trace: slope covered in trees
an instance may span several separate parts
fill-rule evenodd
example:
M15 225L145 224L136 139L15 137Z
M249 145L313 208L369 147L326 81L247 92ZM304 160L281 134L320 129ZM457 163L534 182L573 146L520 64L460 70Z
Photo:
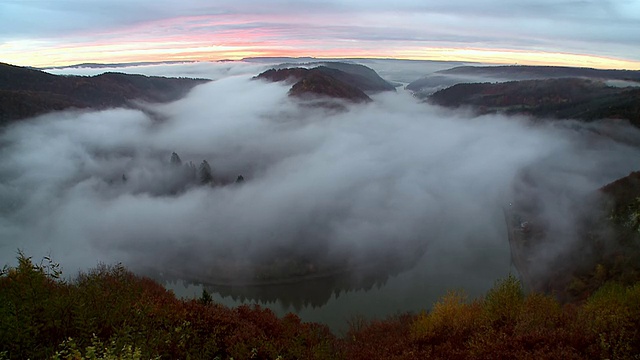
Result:
M540 179L530 175L525 170L515 184L515 198L505 212L514 262L520 273L527 288L532 291L551 294L563 302L580 302L590 297L604 284L611 281L629 286L640 282L640 173L635 172L578 199L574 199L567 213L561 215L566 223L576 229L575 234L551 228L544 213L544 205L529 195L538 192L537 188L546 186Z
M435 72L409 83L406 88L421 98L428 96L432 92L458 84L465 83L500 82L527 80L537 80L567 78L578 78L602 81L611 80L622 82L636 83L640 82L640 71L624 70L608 70L588 68L552 66L528 66L517 65L513 66L461 66Z
M575 78L515 81L503 83L485 83L459 84L432 94L428 99L429 102L446 107L455 108L465 106L470 107L480 114L492 113L521 114L544 118L593 120L608 118L626 119L636 126L640 126L640 87L612 87L601 81Z
M362 65L330 62L310 69L298 67L286 68L274 68L259 74L254 78L274 82L289 82L293 84L289 92L290 96L301 98L322 97L346 100L355 103L372 101L366 93L374 93L384 91L395 91L394 87L383 79L373 70Z
M299 97L303 98L310 95L317 95L343 99L353 102L369 102L372 100L363 91L356 87L342 81L338 80L334 77L321 72L312 71L299 81L293 85L289 92L289 96Z
M47 112L75 108L103 109L113 107L129 107L134 106L133 101L137 100L148 102L165 102L179 99L195 86L208 81L201 79L152 77L119 73L107 73L90 77L53 75L42 71L0 63L0 125L16 120L42 114Z
M583 78L602 79L610 79L636 81L640 81L640 71L628 70L602 69L575 67L553 66L536 66L516 65L508 66L462 66L440 71L441 74L472 75L481 75L485 76L509 78L515 80L538 79L579 77Z
M366 93L374 93L384 91L395 91L395 87L387 81L380 77L376 71L366 66L360 64L330 61L332 62L315 62L291 64L287 63L282 64L264 72L256 77L272 81L281 81L292 77L296 82L309 72L320 72L348 84L356 87ZM278 74L280 76L284 75L284 78L277 79Z

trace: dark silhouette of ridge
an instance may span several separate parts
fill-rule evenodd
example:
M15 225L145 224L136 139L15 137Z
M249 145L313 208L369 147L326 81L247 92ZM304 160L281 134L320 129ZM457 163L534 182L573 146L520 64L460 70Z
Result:
M369 96L360 89L345 82L339 80L332 76L328 75L321 71L311 70L303 78L293 85L289 92L289 95L303 98L312 95L318 95L342 99L357 103L364 102L368 102L372 101Z
M442 106L454 108L465 106L473 108L477 113L482 114L500 112L508 114L520 114L529 115L540 118L575 119L588 121L602 119L626 119L636 126L640 127L640 87L616 87L608 86L602 81L580 78L563 78L557 79L513 81L502 83L485 83L459 84L436 92L428 98L429 102Z
M601 69L574 67L552 66L536 66L512 65L510 66L462 66L440 71L437 73L446 74L462 74L477 75L500 76L510 77L516 79L534 79L572 77L581 77L597 79L611 79L635 81L640 81L640 71L628 70Z
M346 100L352 102L367 102L372 101L366 93L374 93L384 91L395 91L394 87L383 79L373 70L363 65L334 62L325 62L316 67L310 69L299 67L269 69L254 78L277 82L285 81L294 84L289 92L290 96L305 98L310 98L314 96L319 96Z
M395 91L395 87L378 75L376 71L364 65L358 64L339 62L321 62L317 68L324 72L326 74L357 87L367 93L373 93L385 91Z
M118 73L106 73L91 77L54 75L38 70L0 63L0 126L12 121L35 116L49 112L73 108L82 109L104 109L114 107L135 107L134 100L149 102L166 102L176 100L182 97L195 86L210 81L205 79L174 78L156 77Z
M640 82L640 71L624 70L611 70L587 68L552 66L528 66L517 65L513 66L461 66L435 72L409 83L406 88L412 92L419 93L430 88L447 87L466 82L497 82L524 80L538 80L560 78L585 78L597 80L616 80Z

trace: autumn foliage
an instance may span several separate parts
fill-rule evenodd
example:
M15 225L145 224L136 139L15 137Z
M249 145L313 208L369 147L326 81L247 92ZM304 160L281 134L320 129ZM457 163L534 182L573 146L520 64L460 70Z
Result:
M21 254L17 268L5 268L0 279L0 358L113 359L181 358L186 359L442 359L635 359L640 352L640 284L630 287L608 282L583 304L559 304L554 298L539 294L524 295L519 282L513 276L500 281L481 299L469 299L461 292L450 292L428 310L417 314L406 314L373 321L354 319L344 337L336 337L325 325L303 322L293 313L279 319L272 311L256 306L243 306L233 309L213 303L204 293L201 299L180 300L153 280L136 276L121 266L100 266L69 281L61 280L59 268L53 261L36 264Z

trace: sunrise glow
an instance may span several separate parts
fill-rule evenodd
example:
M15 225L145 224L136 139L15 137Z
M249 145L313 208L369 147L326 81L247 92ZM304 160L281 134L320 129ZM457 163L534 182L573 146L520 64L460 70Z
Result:
M303 15L297 17L223 14L217 15L189 16L142 22L128 26L109 29L71 32L57 37L48 36L16 39L0 42L0 61L24 66L43 67L63 66L82 63L110 63L164 61L200 61L237 60L248 57L305 57L328 58L387 58L450 61L460 61L505 64L578 66L595 68L640 69L640 61L622 57L570 51L561 52L551 49L530 49L484 46L457 42L449 44L432 40L427 36L403 38L399 35L388 35L377 24L381 19L380 15L359 15L360 26L322 26L327 19L321 15ZM337 14L330 19L333 24L349 20L346 15ZM417 25L409 24L401 33L416 31ZM390 16L390 23L400 26L399 16ZM372 34L357 34L369 30Z
M558 53L496 49L445 48L425 47L399 47L374 51L357 48L355 43L348 47L298 49L293 46L267 44L206 44L202 41L185 39L184 41L173 41L114 43L72 45L49 43L12 43L0 45L1 61L9 63L37 67L63 66L81 63L107 63L187 60L192 61L238 60L248 57L277 57L356 58L388 58L443 61L461 61L506 64L574 66L598 68L611 68L640 70L640 62L636 61L581 54Z

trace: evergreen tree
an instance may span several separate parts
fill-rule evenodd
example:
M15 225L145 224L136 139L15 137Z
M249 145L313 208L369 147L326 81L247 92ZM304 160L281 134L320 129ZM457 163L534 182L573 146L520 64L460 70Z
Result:
M182 164L181 158L179 156L176 152L173 152L170 159L170 163L173 165L178 166Z
M201 184L210 184L213 180L213 178L211 168L209 164L206 160L202 160L204 161L200 164L198 171L198 178Z
M205 289L203 287L202 294L199 300L202 304L207 305L209 305L213 303L213 299L209 292Z

